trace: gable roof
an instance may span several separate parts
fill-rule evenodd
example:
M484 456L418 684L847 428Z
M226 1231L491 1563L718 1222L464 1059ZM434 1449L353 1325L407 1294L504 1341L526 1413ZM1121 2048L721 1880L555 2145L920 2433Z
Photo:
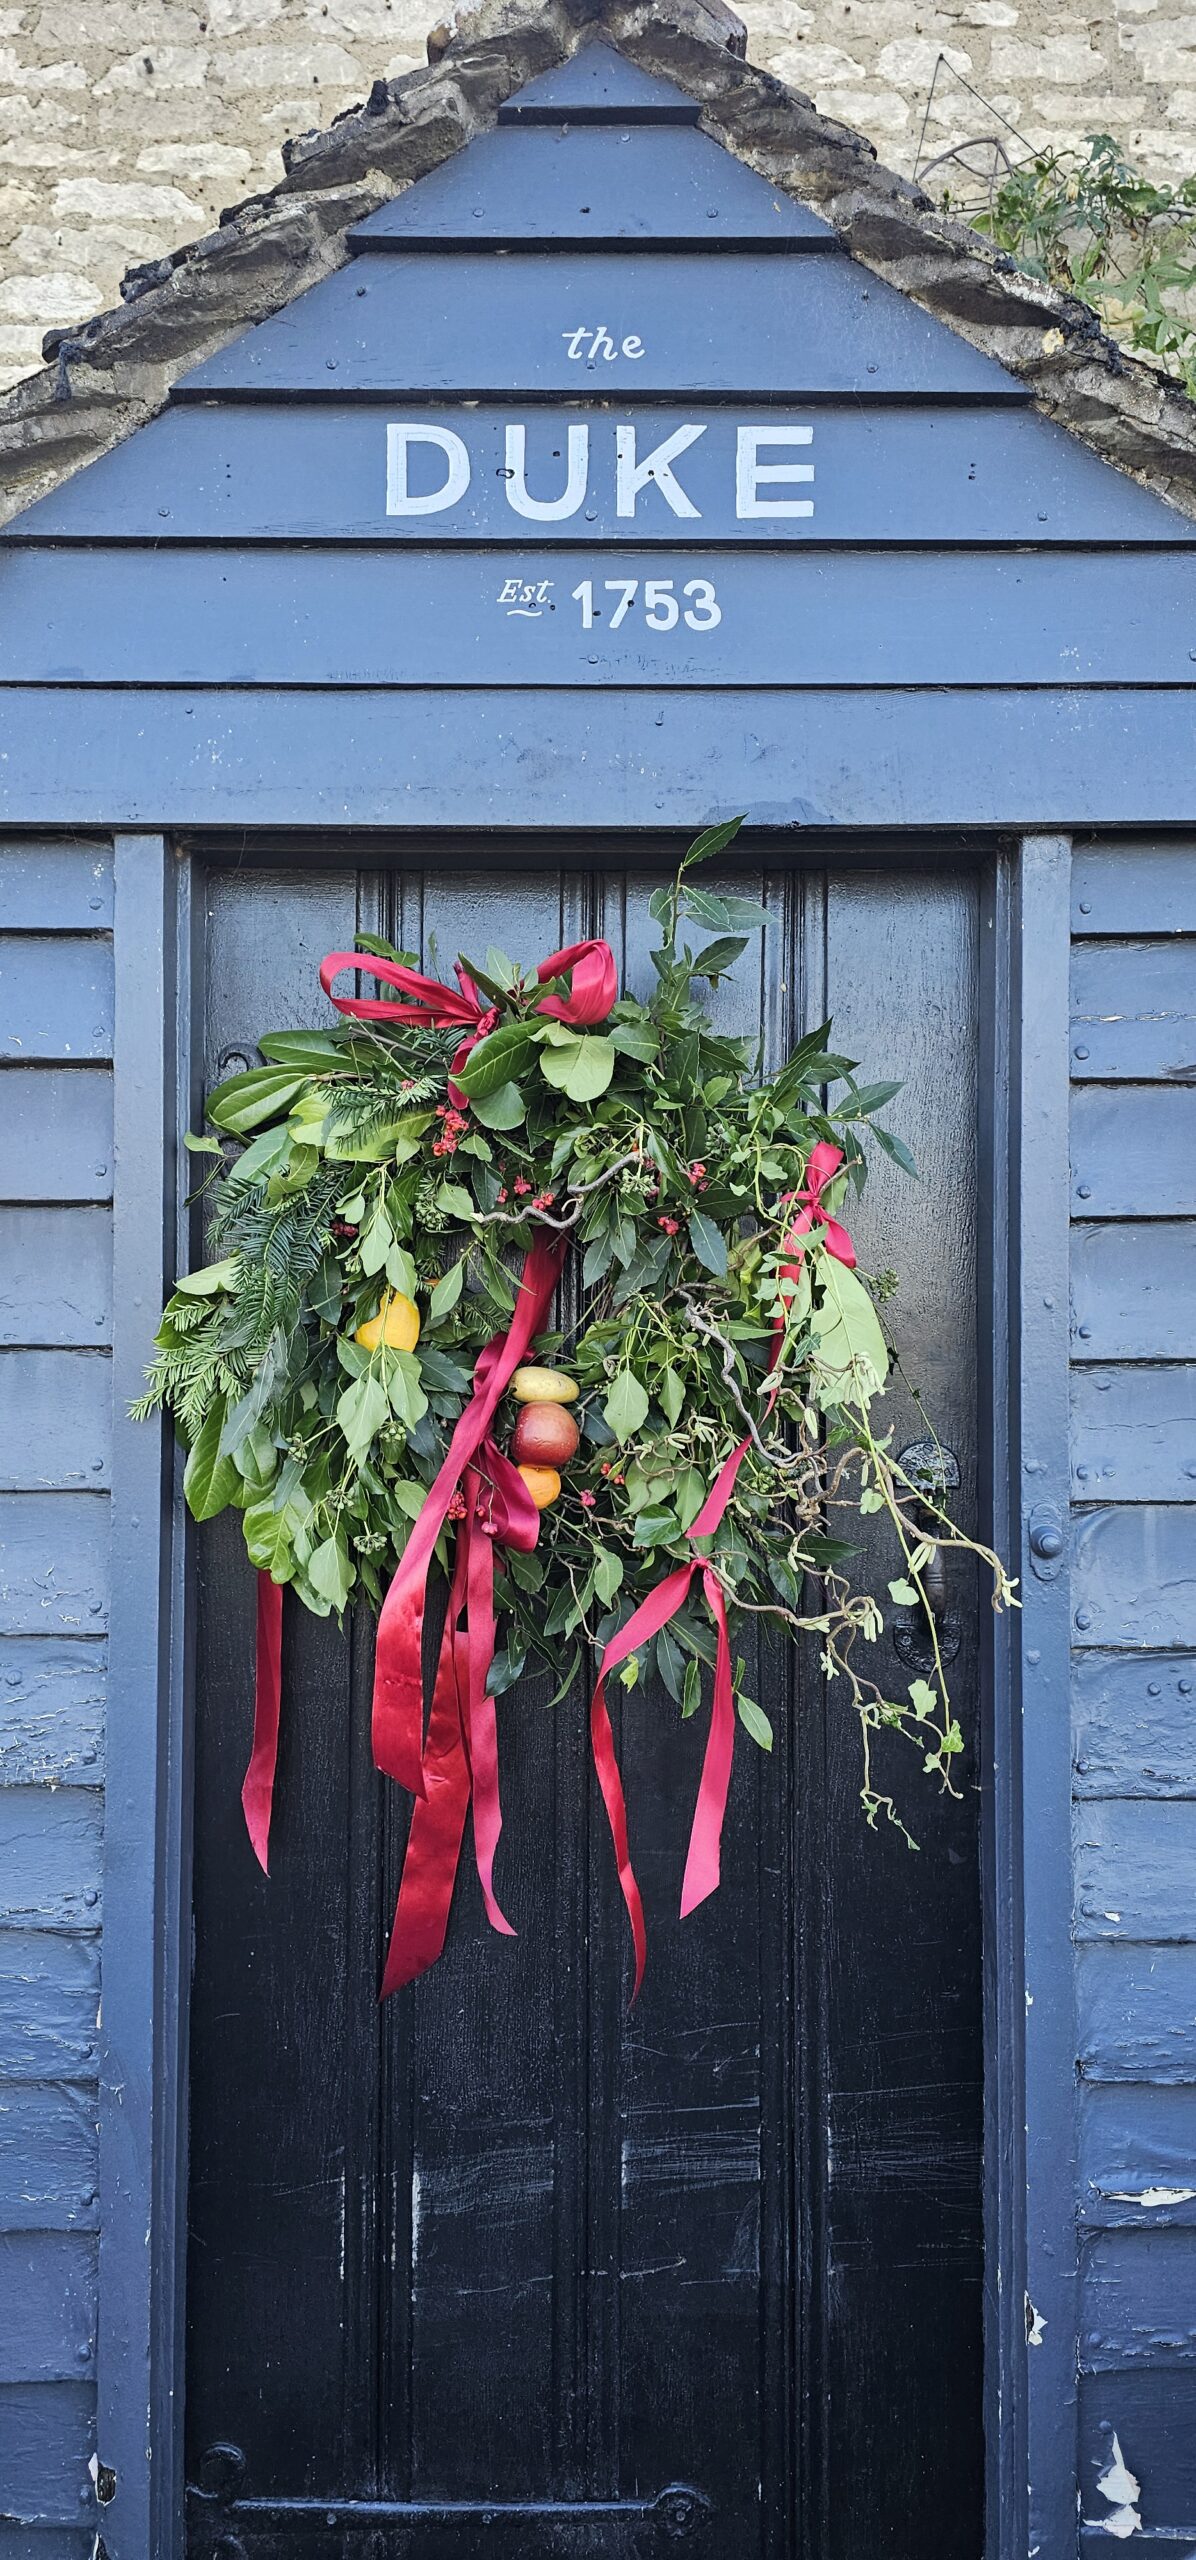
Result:
M660 16L628 0L482 0L429 38L430 68L377 84L364 105L284 149L284 177L276 188L229 211L216 232L125 277L120 308L46 339L47 366L0 397L0 522L12 517L159 412L177 379L346 262L352 231L390 204L389 223L406 228L403 191L475 138L513 120L500 112L519 91L518 120L554 119L552 78L559 65L600 36L621 72L593 62L593 109L570 108L573 123L614 110L629 122L637 102L654 113L651 83L662 78L696 104L703 131L792 203L830 224L849 253L1023 383L1039 408L1112 463L1196 519L1196 407L1180 389L1109 341L1090 309L1025 275L977 234L938 212L921 191L878 163L871 144L744 59L745 29L722 0L667 0Z

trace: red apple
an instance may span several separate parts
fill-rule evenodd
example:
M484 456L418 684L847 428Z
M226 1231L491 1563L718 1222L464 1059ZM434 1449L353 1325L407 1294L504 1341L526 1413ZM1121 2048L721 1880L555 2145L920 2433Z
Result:
M580 1435L577 1425L568 1409L559 1403L529 1402L521 1405L516 1421L511 1443L511 1454L516 1464L558 1468L568 1463L577 1450Z

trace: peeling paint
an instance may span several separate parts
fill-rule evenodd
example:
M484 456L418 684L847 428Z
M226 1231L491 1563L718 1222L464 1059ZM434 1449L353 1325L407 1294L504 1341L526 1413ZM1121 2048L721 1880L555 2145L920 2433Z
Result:
M1043 2315L1036 2309L1028 2293L1025 2297L1026 2342L1028 2346L1041 2346L1044 2342L1044 2334L1047 2323Z
M1115 2432L1112 2436L1110 2465L1096 2483L1097 2491L1108 2501L1113 2512L1106 2517L1084 2520L1093 2529L1102 2530L1114 2538L1125 2539L1142 2530L1142 2519L1138 2509L1141 2492L1139 2481L1126 2466L1118 2438Z
M1146 2208L1163 2208L1177 2206L1196 2199L1196 2188L1169 2188L1161 2186L1151 2186L1137 2193L1126 2191L1107 2191L1107 2200L1124 2202Z

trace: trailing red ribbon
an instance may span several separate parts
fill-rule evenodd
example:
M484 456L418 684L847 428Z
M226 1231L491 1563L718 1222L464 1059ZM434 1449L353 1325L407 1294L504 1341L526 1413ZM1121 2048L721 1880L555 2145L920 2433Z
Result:
M269 1873L269 1842L277 1758L281 1696L281 1635L283 1591L265 1570L257 1573L255 1712L252 1750L242 1789L242 1804L250 1840L263 1871Z
M464 1035L450 1064L449 1097L459 1108L467 1100L454 1081L474 1046L499 1024L498 1009L485 1001L461 960L456 963L457 990L401 964L361 953L336 952L326 956L319 969L320 985L340 1014L356 1019L412 1023L426 1027L464 1026ZM576 1028L607 1019L617 997L617 974L613 955L606 942L589 940L558 950L539 964L536 975L540 984L570 976L570 993L544 997L534 1009ZM357 969L401 990L402 1000L335 996L332 983L344 969Z
M683 1919L716 1889L720 1880L721 1841L733 1758L735 1711L725 1593L715 1568L697 1555L656 1585L605 1649L591 1707L592 1751L614 1843L621 1887L631 1927L635 1957L634 2001L641 1987L646 1959L646 1933L642 1902L630 1855L625 1801L605 1695L606 1676L668 1623L687 1599L695 1573L701 1573L703 1592L716 1628L716 1657L712 1713L683 1881L680 1914ZM841 1150L824 1140L812 1150L803 1187L792 1196L800 1210L783 1241L796 1257L780 1265L781 1282L799 1280L804 1254L800 1239L821 1226L828 1253L853 1268L856 1256L850 1235L828 1212L823 1195L843 1161ZM687 1537L694 1542L712 1536L722 1521L751 1439L747 1435L724 1463ZM780 1357L785 1318L777 1318L768 1369L774 1370Z

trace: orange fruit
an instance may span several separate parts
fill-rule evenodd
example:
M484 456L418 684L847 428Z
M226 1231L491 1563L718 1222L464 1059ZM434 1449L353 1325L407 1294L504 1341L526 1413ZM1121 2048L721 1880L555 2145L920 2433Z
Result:
M557 1499L561 1491L561 1478L559 1472L553 1467L526 1464L520 1464L517 1470L527 1487L537 1511L543 1511Z

